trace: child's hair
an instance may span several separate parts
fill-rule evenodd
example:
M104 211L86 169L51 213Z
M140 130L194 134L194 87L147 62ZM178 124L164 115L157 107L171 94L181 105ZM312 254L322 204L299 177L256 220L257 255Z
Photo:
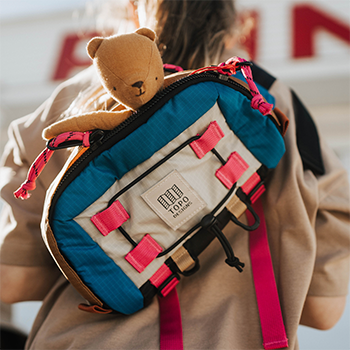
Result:
M185 69L195 69L201 67L219 63L218 61L225 47L225 42L228 37L232 36L235 28L236 18L234 0L138 0L139 8L143 7L146 19L144 24L149 26L157 32L159 48L164 63L168 63L178 65Z
M225 47L225 40L234 34L236 14L233 0L138 0L138 6L139 16L143 14L146 20L140 25L145 25L155 30L158 37L158 45L164 62L180 66L185 69L194 69L219 63L218 61ZM103 88L97 78L92 85L80 93L67 110L61 115L60 119L69 116L100 109L109 110L115 105L115 101L111 98Z

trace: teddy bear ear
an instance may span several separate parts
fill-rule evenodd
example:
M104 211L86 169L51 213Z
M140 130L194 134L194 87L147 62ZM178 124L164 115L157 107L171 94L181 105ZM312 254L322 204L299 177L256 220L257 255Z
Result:
M147 37L151 40L154 41L156 37L156 35L154 31L150 29L145 27L141 27L134 32L136 33Z
M105 38L99 37L94 37L88 42L87 47L87 52L90 58L93 59L95 56L97 51L104 39Z

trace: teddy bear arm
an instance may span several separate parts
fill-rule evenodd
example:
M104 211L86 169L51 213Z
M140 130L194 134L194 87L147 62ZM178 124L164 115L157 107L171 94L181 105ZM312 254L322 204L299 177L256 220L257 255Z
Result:
M111 130L117 126L126 119L133 113L131 110L123 110L114 112L107 111L97 111L86 113L79 115L70 117L66 119L61 120L55 123L44 129L43 134L43 138L47 140L57 136L62 133L71 131L82 132L98 129L107 130Z

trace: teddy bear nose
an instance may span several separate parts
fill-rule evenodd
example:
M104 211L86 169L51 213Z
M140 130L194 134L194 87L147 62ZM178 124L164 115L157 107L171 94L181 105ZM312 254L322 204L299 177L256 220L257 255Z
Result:
M143 83L143 81L138 81L131 86L134 87L141 89L140 88L142 87Z

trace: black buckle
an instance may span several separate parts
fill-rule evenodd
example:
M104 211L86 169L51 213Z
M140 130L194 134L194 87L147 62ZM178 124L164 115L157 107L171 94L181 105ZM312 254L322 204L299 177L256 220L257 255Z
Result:
M253 65L253 63L249 61L242 61L244 62L240 62L236 63L236 66L239 67L244 66L248 66L252 67Z
M68 140L63 142L56 146L51 146L50 142L51 143L56 138L53 138L48 141L46 146L48 149L53 151L62 149L66 149L68 148L82 145L82 141L76 140Z
M53 151L62 149L66 149L71 147L80 146L84 143L80 140L69 140L62 142L58 145L56 146L52 146L51 144L54 139L55 141L55 138L53 138L48 141L46 146L49 150L53 150ZM90 148L93 144L96 148L96 144L97 146L103 138L105 133L103 130L97 129L99 130L94 130L89 136Z

